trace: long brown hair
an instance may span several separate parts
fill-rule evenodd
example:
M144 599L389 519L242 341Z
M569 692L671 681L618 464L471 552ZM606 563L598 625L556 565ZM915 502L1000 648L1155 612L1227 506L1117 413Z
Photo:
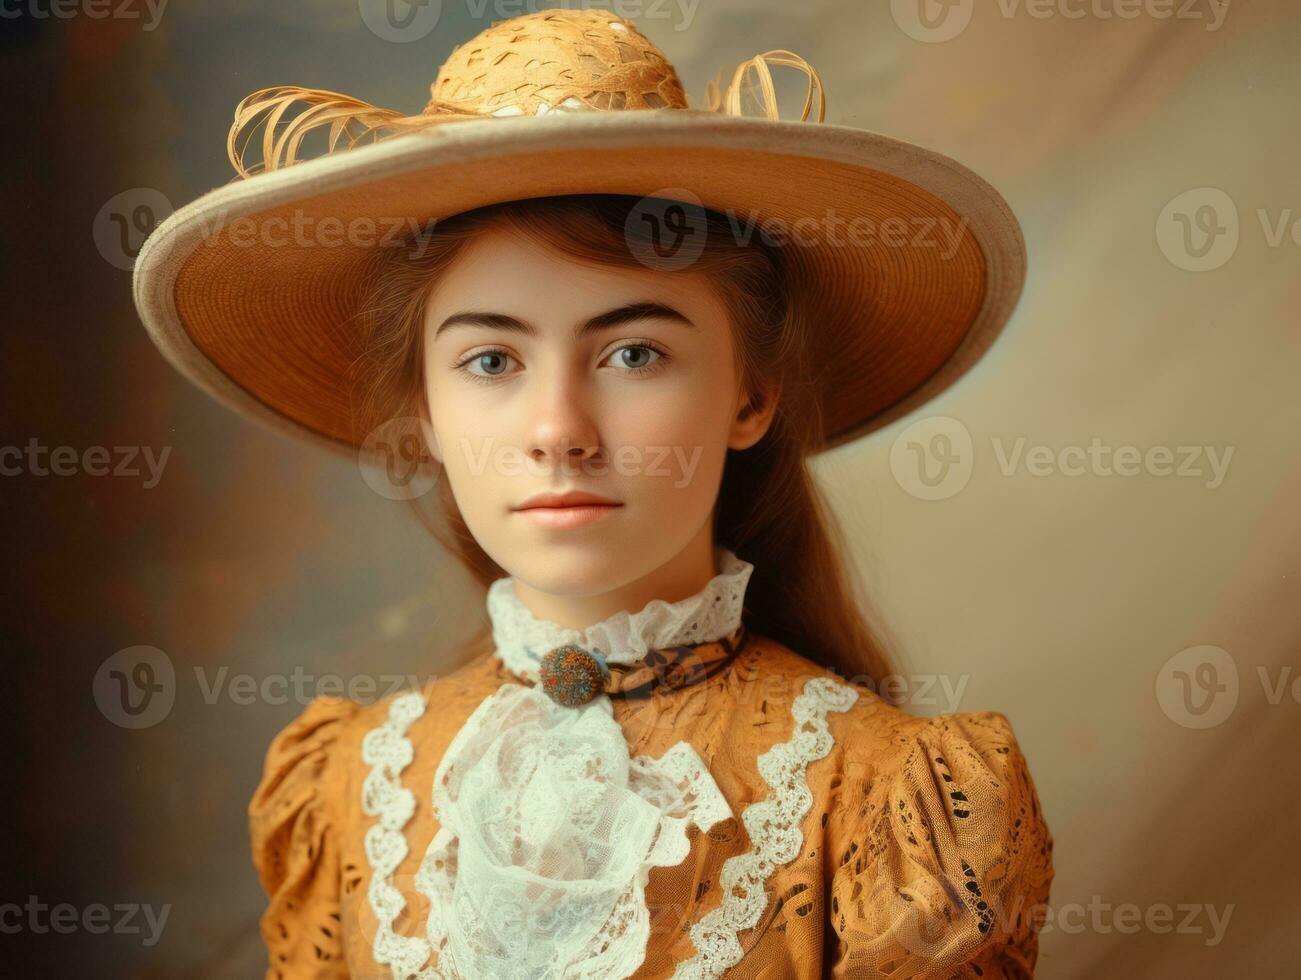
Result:
M726 215L697 208L694 227L704 226L702 251L687 268L708 277L728 308L739 371L752 403L780 390L771 428L757 444L743 451L728 450L716 509L715 538L755 566L746 592L746 626L843 675L875 685L891 672L890 658L861 609L839 542L844 539L805 462L821 441L822 426L805 339L809 326L785 284L783 253L758 239L740 243ZM360 432L369 432L398 418L417 418L424 395L423 318L431 285L471 240L490 226L504 226L584 263L637 267L643 249L653 243L651 225L628 221L634 207L646 207L647 198L596 194L530 199L486 206L433 224L397 248L378 250L371 288L360 319L365 351L355 364L354 403ZM440 514L430 515L413 499L419 519L483 587L506 574L479 546L462 518L446 480L437 481ZM472 638L468 649L481 648L489 639L487 629Z

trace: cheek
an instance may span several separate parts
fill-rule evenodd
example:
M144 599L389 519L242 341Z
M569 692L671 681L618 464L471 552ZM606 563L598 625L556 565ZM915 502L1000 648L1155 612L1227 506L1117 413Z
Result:
M440 399L437 394L430 392L428 398L431 421L442 455L441 471L463 520L476 540L482 543L493 541L500 524L500 502L511 490L509 483L482 453L483 445L492 446L499 425L483 412L467 407L465 399L447 395Z
M472 404L472 400L456 396L455 392L430 390L427 397L432 427L437 436L444 459L444 466L451 475L465 471L486 438L498 430L499 425L490 415Z
M646 397L630 399L625 424L629 428L640 430L660 444L681 447L689 452L699 447L708 455L711 444L725 440L731 412L730 382L714 370L683 372L670 383L658 385L649 381Z
M659 501L668 506L684 506L698 498L711 503L726 458L729 411L719 391L705 388L657 392L653 397L631 400L611 409L606 418L605 435L615 476L638 481L643 498L649 502Z

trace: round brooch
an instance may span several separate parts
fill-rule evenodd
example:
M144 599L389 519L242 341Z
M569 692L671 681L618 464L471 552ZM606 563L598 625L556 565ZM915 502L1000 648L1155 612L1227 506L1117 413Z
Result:
M544 692L559 704L571 707L579 707L591 701L605 690L605 675L601 666L592 654L577 645L565 644L552 650L543 657L539 667L539 675Z

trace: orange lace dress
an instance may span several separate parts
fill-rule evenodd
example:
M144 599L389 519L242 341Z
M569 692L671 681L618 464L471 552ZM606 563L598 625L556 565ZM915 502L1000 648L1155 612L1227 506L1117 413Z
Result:
M1038 923L1052 881L1051 840L1024 757L1003 714L971 711L917 718L745 626L741 606L751 565L720 548L720 572L700 594L677 603L656 602L578 633L532 618L503 578L488 593L496 649L416 691L368 705L319 697L273 741L250 812L254 862L271 901L261 921L271 978L601 978L1033 977ZM576 694L584 674L558 675L544 652L574 642L601 665L602 690Z

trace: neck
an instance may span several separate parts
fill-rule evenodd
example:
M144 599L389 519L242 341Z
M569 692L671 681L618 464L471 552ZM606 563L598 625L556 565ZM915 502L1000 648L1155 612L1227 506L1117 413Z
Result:
M696 594L718 573L715 563L712 521L710 520L680 553L649 574L612 590L589 596L554 595L535 589L520 581L515 581L515 591L521 603L536 617L566 628L580 630L622 611L636 613L657 598L670 604Z

